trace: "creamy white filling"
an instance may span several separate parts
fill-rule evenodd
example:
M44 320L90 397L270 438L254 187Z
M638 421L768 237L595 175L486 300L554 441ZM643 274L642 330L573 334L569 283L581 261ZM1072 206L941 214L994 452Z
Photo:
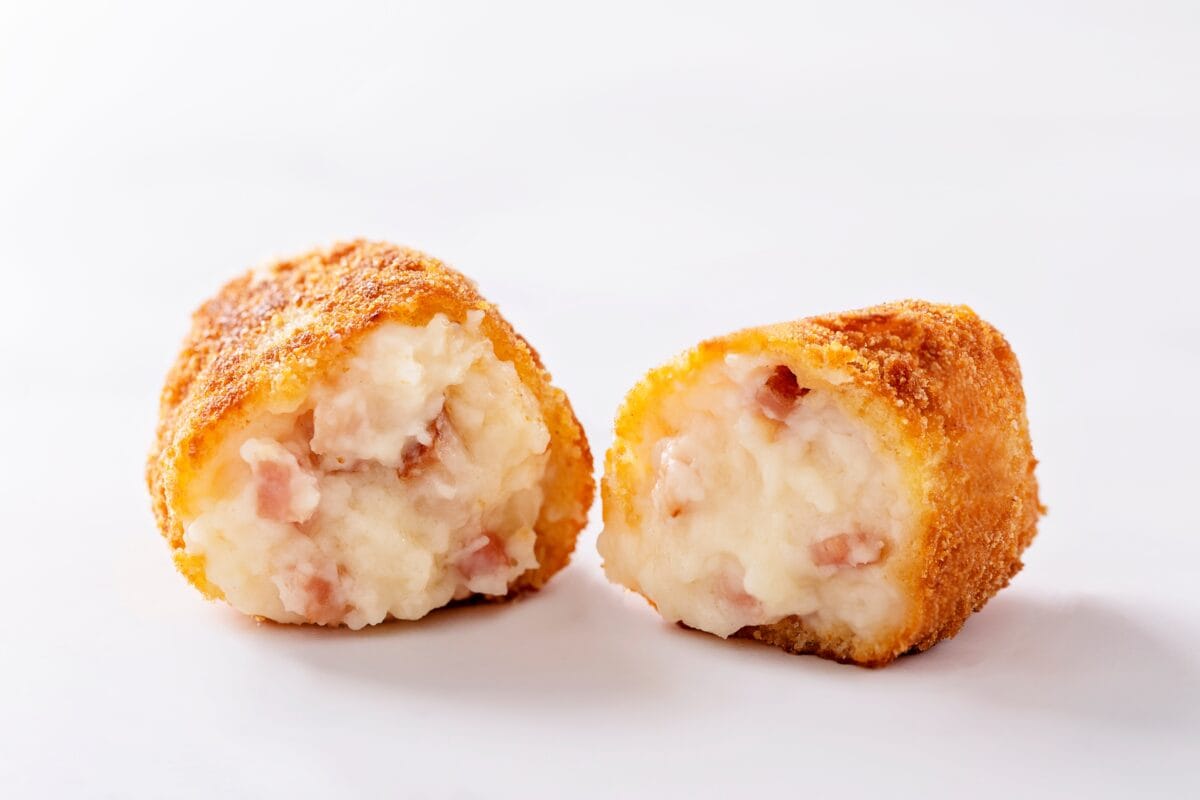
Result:
M759 357L733 356L707 368L664 400L655 422L667 434L646 444L649 474L636 499L641 521L633 531L621 520L610 522L598 541L609 577L648 596L665 618L726 637L748 625L768 624L796 614L818 631L842 625L866 637L902 621L904 601L889 571L888 554L903 545L911 512L898 463L884 451L872 429L856 416L830 388L799 387L792 372Z
M388 322L365 336L352 353L296 407L282 414L265 414L220 450L227 455L210 467L210 474L224 477L199 484L221 488L196 501L200 512L185 524L185 550L204 558L207 577L240 611L280 621L345 624L355 629L391 617L413 619L471 593L504 594L513 579L536 565L534 528L543 500L541 485L548 461L549 435L536 400L520 380L512 364L497 359L474 311L463 326L438 315L421 328Z

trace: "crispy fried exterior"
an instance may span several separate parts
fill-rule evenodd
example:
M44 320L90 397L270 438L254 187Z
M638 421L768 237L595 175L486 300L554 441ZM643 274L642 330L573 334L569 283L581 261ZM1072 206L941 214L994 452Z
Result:
M904 624L889 637L865 641L846 630L818 634L799 616L741 630L736 634L790 650L868 666L883 666L902 653L923 650L952 635L1022 568L1021 553L1032 542L1041 513L1019 364L1005 338L966 306L948 306L910 300L742 331L706 342L647 375L628 395L615 423L616 438L607 455L602 490L605 523L620 519L633 531L638 531L637 499L645 481L651 480L642 452L658 433L652 418L661 399L687 385L687 376L730 353L767 354L792 367L804 385L825 384L830 374L842 376L829 387L845 394L899 460L915 502L914 528L907 547L892 554L900 587L911 604Z
M370 329L388 320L419 327L439 313L460 324L473 309L483 313L480 330L490 339L498 358L513 364L521 380L537 399L551 438L544 503L535 528L538 565L510 583L509 595L539 587L568 563L593 498L592 458L586 438L564 393L552 385L538 355L464 275L425 254L390 244L356 241L286 260L230 281L194 314L192 326L162 391L156 441L148 461L146 476L159 528L172 547L178 569L207 596L220 599L222 592L205 578L203 559L185 554L181 519L189 516L188 488L222 441L270 403L303 397Z

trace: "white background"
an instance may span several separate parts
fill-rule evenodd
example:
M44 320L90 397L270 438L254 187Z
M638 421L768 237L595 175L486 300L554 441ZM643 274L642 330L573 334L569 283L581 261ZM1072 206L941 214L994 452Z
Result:
M1198 796L1200 645L1196 270L1200 253L1200 4L1181 2L684 4L400 5L9 3L0 12L0 482L1 493L0 796L151 797L981 796ZM468 272L533 343L573 401L598 455L608 446L615 405L643 371L699 339L740 327L911 296L969 304L1008 335L1022 362L1047 515L1021 575L953 640L874 672L680 631L602 579L594 549L599 507L571 565L543 594L509 607L457 610L360 634L257 625L199 597L174 571L150 514L142 477L161 381L195 306L229 277L262 260L361 234L418 246Z

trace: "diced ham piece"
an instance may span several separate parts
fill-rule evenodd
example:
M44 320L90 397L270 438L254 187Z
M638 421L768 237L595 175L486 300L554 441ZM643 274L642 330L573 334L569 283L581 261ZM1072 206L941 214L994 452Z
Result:
M401 456L402 462L396 473L401 479L409 477L420 470L424 463L429 452L432 448L431 445L425 445L414 439L404 446Z
M336 625L342 623L351 607L346 599L341 586L339 569L326 560L318 563L305 559L284 571L275 581L285 609L304 618L309 623L321 625Z
M311 623L322 625L339 624L345 616L345 602L341 600L339 588L329 579L314 574L306 582L304 588L308 598L305 605L304 616Z
M443 410L426 428L428 443L423 442L416 438L410 439L405 445L401 453L401 465L397 470L397 474L402 480L418 474L426 468L435 456L435 450L444 434L448 435L453 434L453 427Z
M507 554L503 540L491 532L486 532L470 543L457 557L454 563L465 579L469 582L476 578L488 577L511 567L514 562Z
M257 512L260 517L280 521L291 522L291 472L285 464L272 461L265 461L257 464L254 470L257 496Z
M320 495L316 478L300 466L295 456L279 443L269 439L249 439L241 447L240 456L250 466L255 493L257 514L262 518L285 523L302 523L310 518L319 504Z
M774 368L768 378L756 391L755 399L762 414L771 420L784 421L792 412L801 398L811 392L809 388L799 386L796 375L787 366L779 365Z
M838 534L813 542L810 546L810 554L814 564L818 566L857 567L877 562L881 557L885 544L883 538L860 532Z

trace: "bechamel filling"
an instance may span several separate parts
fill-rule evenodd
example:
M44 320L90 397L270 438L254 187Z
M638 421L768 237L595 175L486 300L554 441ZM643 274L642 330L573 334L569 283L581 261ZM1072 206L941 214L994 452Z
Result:
M439 314L422 327L387 322L363 337L354 351L295 407L263 415L223 445L208 473L206 496L196 500L200 513L185 522L185 552L204 557L206 576L241 611L283 622L304 622L360 628L388 618L415 619L451 601L476 593L502 595L512 580L536 565L534 526L541 508L550 437L536 400L520 380L513 365L498 359L480 327L481 313L472 311L462 326Z
M817 632L848 628L856 635L870 636L902 621L904 600L889 574L888 555L904 543L910 512L899 464L883 450L871 428L844 407L834 391L801 386L790 368L757 356L733 355L708 367L664 400L658 414L665 436L647 444L649 478L636 501L642 518L636 531L611 522L598 540L606 571L616 581L646 594L665 618L725 637L747 626L769 624L796 614Z

